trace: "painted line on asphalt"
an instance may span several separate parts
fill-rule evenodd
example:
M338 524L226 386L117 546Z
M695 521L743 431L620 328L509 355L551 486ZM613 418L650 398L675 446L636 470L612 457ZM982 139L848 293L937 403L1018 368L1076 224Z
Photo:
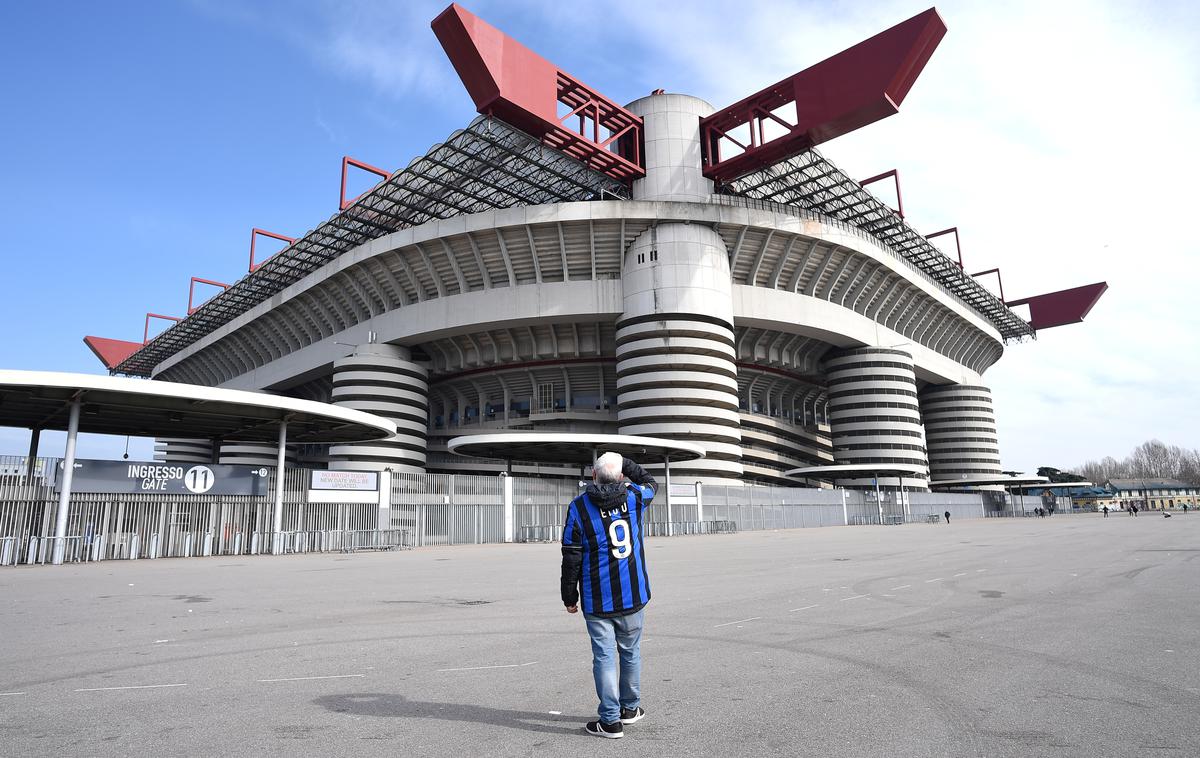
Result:
M871 596L868 594L861 594L863 595L858 595L839 599L839 602L843 602L862 598Z
M534 661L520 664L508 664L471 667L439 669L436 672L455 672L464 671L485 670L511 668L524 667L534 665L538 662Z
M73 690L76 692L94 692L105 691L128 690L142 689L163 688L168 688L188 686L186 683L176 683L172 684L139 685L129 686L108 687L92 688L82 688Z
M268 679L256 680L256 682L262 683L283 682L313 680L338 679L343 678L360 678L366 676L363 674L349 674L347 675L337 675L315 676L287 678Z
M897 590L902 589L909 588L913 585L909 584L905 584L907 585L902 585L895 587L889 589L891 590Z
M934 582L943 581L943 580L944 579L939 577L934 579L926 580L925 583L930 583Z
M731 625L744 623L755 620L760 620L762 617L752 617L750 618L728 622L716 625L712 628L718 628Z
M955 578L968 575L967 574L967 572L963 572L952 575L954 579Z
M789 612L795 612L807 610L813 608L818 607L819 604L810 605L798 608L790 609Z
M25 692L17 692L0 692L0 696L16 696L25 695Z
M982 573L987 571L987 569L978 569L977 568L976 573Z

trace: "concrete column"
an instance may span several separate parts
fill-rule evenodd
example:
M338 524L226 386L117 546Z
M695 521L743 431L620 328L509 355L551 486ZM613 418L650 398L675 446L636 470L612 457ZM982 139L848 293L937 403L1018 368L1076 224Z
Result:
M828 386L828 411L835 461L839 464L877 464L885 468L893 464L918 465L925 473L909 478L884 477L878 484L891 488L928 489L928 465L912 356L902 350L878 347L864 347L830 353L824 361ZM838 486L871 488L873 476L867 476L837 481Z
M701 477L717 483L738 479L742 473L730 273L727 250L720 236L708 226L679 223L658 224L639 235L625 252L622 273L624 302L616 333L618 423L620 433L651 436L694 442L706 448L706 459L672 464L673 474L691 481ZM634 182L633 199L704 201L713 193L712 183L701 175L699 118L712 112L711 106L695 98L679 95L656 95L635 101L628 108L645 119L647 177Z
M424 473L426 460L426 440L428 425L428 371L426 367L412 360L410 350L400 346L377 344L364 344L356 348L353 354L334 362L332 402L337 405L380 415L395 422L398 430L396 436L383 440L330 446L330 469L349 470L391 470L403 473Z
M167 463L182 463L207 464L213 461L213 441L208 439L174 438L159 437L155 439L154 457L156 461Z
M984 386L956 384L952 385L930 385L920 392L919 399L927 443L929 464L932 480L937 481L980 476L1001 476L1001 464L995 420L990 389Z
M277 444L257 442L225 442L220 444L219 464L262 466L271 467L276 466L279 454ZM286 451L286 462L294 465L296 461L295 451ZM202 463L208 461L198 461Z

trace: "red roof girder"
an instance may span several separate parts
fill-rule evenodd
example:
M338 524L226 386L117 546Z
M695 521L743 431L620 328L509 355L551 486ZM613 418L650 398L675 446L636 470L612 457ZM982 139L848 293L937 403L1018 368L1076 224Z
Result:
M700 122L705 176L718 182L728 182L895 113L947 30L936 10L932 8L725 108L721 108ZM723 136L744 150L740 154L722 160L720 147ZM771 139L764 139L766 121L784 127L785 134ZM794 102L795 124L771 112ZM749 145L728 135L747 124L750 128Z

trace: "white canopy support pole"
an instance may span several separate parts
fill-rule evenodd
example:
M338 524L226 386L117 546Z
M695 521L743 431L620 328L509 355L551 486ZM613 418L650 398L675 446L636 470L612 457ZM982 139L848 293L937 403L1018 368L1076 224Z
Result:
M68 519L71 490L76 453L76 447L80 416L82 392L74 397L71 403L63 465L55 533L55 542L52 555L52 564L59 565L64 562L65 552L65 541Z
M667 536L673 535L672 516L672 505L670 483L670 457L668 455L664 457L664 471L667 520Z
M282 525L283 496L284 490L287 429L288 422L286 416L280 423L278 443L276 475L276 486L273 519L273 554L279 554L283 552Z
M32 479L35 468L36 459L39 446L41 429L36 427L31 430L31 435L29 451L27 458L26 469L26 475L27 479Z
M879 480L880 476L878 472L875 472L874 482L875 486L875 491L879 516L879 524L884 525L882 502L880 492L880 485Z

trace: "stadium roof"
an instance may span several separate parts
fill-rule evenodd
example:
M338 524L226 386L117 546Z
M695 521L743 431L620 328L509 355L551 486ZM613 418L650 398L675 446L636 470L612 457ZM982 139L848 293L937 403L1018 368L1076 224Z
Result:
M926 278L953 295L991 322L1005 340L1036 336L1033 327L1015 313L907 223L900 215L847 176L814 149L802 153L729 182L724 188L728 193L783 206L793 206L813 211L853 225L896 253Z
M497 120L481 116L362 196L346 208L300 238L113 367L113 373L147 377L159 363L346 252L370 240L433 220L503 208L593 199L606 195L628 199L629 187Z

